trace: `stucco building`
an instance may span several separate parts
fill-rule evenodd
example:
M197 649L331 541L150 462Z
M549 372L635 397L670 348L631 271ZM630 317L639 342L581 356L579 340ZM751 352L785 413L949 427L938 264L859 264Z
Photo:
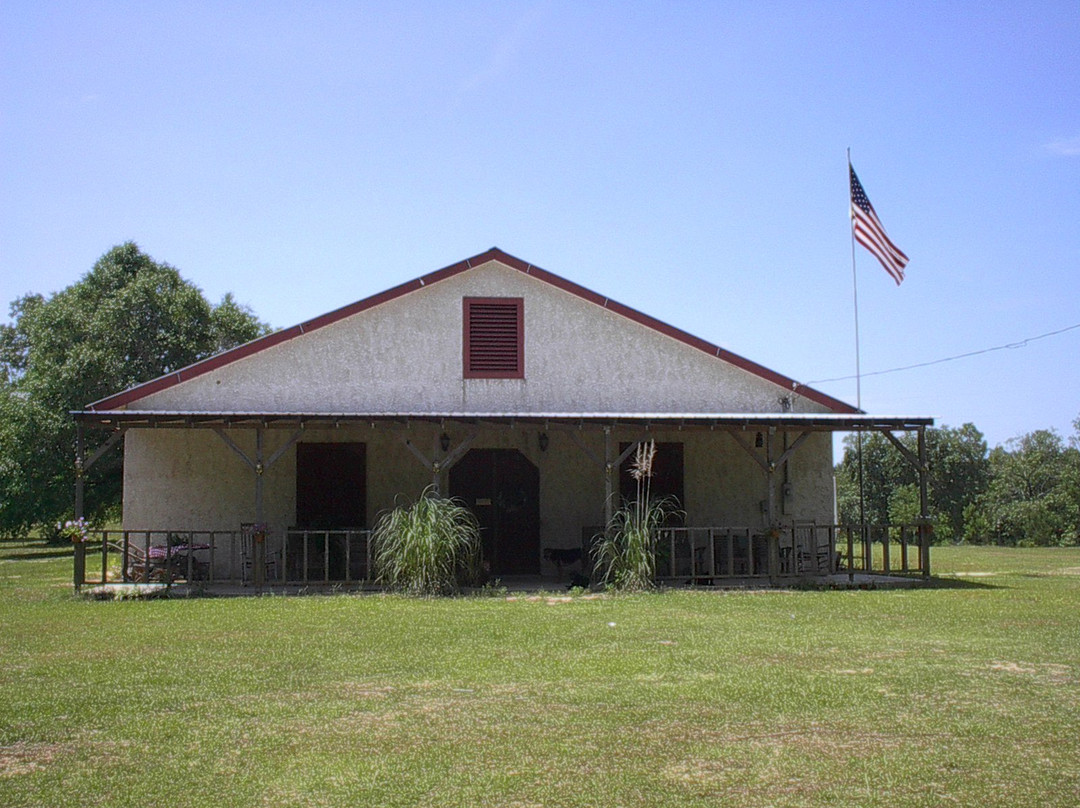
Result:
M185 544L201 548L192 555L204 575L226 579L239 574L241 524L258 524L269 561L266 581L370 579L365 533L380 512L433 486L465 501L484 527L486 562L494 576L555 574L574 556L544 550L577 550L607 519L627 488L626 461L639 441L654 440L658 447L654 491L677 498L682 515L672 529L666 569L671 578L834 572L838 565L834 534L817 531L834 523L832 432L851 429L922 430L930 419L878 418L494 248L481 254L90 405L76 416L81 428L105 428L124 441L124 545Z

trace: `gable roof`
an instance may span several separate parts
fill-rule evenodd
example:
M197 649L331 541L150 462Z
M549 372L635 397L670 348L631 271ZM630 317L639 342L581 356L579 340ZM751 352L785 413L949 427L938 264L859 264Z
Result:
M656 331L817 403L836 413L860 413L857 408L798 382L774 371L606 297L548 271L530 264L493 247L487 251L304 322L278 331L210 357L88 405L87 410L101 412L124 407L145 397L227 365L271 347L306 334L492 261L497 262Z

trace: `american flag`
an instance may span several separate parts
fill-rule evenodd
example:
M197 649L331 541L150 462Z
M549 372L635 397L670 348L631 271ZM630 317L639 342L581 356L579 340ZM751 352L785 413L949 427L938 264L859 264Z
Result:
M850 176L851 210L855 239L878 259L898 286L905 278L904 269L910 259L889 239L854 170L849 163Z

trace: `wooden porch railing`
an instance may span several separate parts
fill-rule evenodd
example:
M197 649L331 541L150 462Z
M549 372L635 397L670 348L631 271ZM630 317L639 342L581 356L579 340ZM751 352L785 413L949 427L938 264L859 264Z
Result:
M369 530L356 529L324 530L290 529L276 537L272 533L255 542L250 531L128 530L92 531L87 541L75 544L74 587L121 583L183 584L205 586L218 584L251 585L295 584L299 585L372 583L373 579ZM258 575L260 563L264 574Z
M887 575L929 575L929 527L916 525L827 525L795 523L772 530L744 527L675 527L661 529L657 550L657 578L662 581L687 580L703 582L720 578L759 578L772 579L817 577L846 574L853 580L856 573Z
M75 545L75 586L115 583L161 583L229 581L234 578L232 571L239 568L239 531L104 530L91 532L87 542Z
M89 541L75 544L74 587L115 583L183 584L209 587L220 583L244 586L281 585L374 584L370 529L318 530L291 528L275 536L271 532L259 546L245 530L205 531L132 530L91 532ZM661 529L657 550L657 580L711 583L719 579L793 579L845 575L853 582L857 573L929 577L929 525L827 525L795 523L774 530L746 527L674 527ZM583 570L589 571L588 549L596 529L583 530ZM261 559L263 575L257 574Z
M300 529L286 530L283 549L284 569L284 582L290 584L329 583L373 583L374 575L371 554L370 530L362 529L318 530Z

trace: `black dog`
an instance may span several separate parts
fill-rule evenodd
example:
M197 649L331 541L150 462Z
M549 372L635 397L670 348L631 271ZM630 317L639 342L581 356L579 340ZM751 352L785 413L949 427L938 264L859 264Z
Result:
M549 548L543 549L543 558L555 564L559 577L562 578L562 566L581 562L582 557L582 552L581 548Z

